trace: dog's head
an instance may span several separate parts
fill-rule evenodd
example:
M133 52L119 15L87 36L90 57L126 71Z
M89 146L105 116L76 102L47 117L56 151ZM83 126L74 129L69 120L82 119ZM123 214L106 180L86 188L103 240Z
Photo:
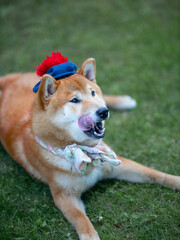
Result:
M42 138L44 136L52 138L53 136L63 144L65 145L74 143L85 144L91 146L97 144L100 139L104 137L104 121L108 119L109 115L109 112L105 104L102 93L96 82L95 77L96 71L95 60L92 58L88 58L82 65L77 73L58 81L56 81L51 75L44 75L35 101L34 124L34 128L36 132L38 131L37 135Z

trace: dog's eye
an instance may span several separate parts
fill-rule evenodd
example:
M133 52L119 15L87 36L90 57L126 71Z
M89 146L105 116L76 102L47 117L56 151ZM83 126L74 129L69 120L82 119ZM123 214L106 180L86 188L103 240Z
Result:
M77 98L74 98L70 100L70 102L75 103L80 103L82 101Z
M93 89L91 92L92 96L95 96L95 91Z

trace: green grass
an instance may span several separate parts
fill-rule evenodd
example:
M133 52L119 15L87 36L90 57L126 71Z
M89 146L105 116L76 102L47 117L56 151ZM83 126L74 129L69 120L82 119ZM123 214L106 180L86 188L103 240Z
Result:
M105 139L118 154L154 168L176 175L180 174L180 96L179 65L180 55L179 40L180 2L164 0L108 1L88 1L80 0L59 1L37 0L25 1L1 0L0 15L1 29L0 46L0 74L2 75L12 72L19 72L34 71L33 67L39 64L47 53L53 50L61 51L63 55L68 56L70 61L75 62L79 66L87 57L94 57L97 62L97 80L104 93L132 95L137 101L139 106L133 111L121 113L111 110L111 117L107 122ZM180 238L180 193L156 185L140 184L133 184L125 182L111 181L97 183L94 188L82 196L86 206L88 215L100 236L104 240L133 239L143 240L158 239L167 240ZM74 230L55 206L48 187L30 177L18 164L14 162L0 145L0 240L19 240L78 239Z

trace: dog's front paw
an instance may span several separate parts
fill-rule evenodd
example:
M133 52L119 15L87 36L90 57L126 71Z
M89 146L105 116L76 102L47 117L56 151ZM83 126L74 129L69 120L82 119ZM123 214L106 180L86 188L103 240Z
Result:
M179 176L175 176L173 189L179 191L180 191L180 177Z
M175 176L168 174L166 174L165 177L164 183L163 185L167 186L173 189L174 190L180 191L180 176Z
M90 237L89 233L87 236L87 234L83 234L80 236L79 237L80 240L100 240L100 239L97 233L96 234L92 236L92 234Z

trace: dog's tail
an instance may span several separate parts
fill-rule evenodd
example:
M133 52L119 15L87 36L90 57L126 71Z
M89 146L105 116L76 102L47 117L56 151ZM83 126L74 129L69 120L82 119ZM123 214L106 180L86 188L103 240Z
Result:
M1 91L12 81L16 80L21 74L19 73L12 73L14 74L9 74L5 76L1 77L0 78L0 91Z
M104 98L107 106L113 109L122 110L129 110L135 108L137 105L136 100L132 98L129 96L113 96L105 95Z

